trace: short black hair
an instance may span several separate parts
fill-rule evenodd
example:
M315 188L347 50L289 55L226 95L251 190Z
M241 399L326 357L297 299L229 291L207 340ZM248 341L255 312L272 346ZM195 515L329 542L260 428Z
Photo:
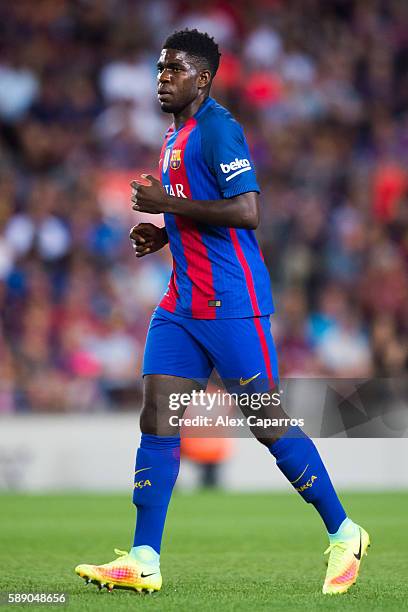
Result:
M175 32L167 38L163 45L163 49L173 49L185 52L194 57L206 60L212 76L214 77L218 69L221 55L217 44L212 37L205 33L200 32L196 29L186 29Z

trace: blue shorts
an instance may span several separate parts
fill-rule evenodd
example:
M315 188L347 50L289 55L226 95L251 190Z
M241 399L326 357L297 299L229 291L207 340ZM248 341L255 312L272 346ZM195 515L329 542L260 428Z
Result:
M228 389L247 391L257 392L269 390L278 385L278 367L276 350L271 332L269 316L244 318L207 320L189 318L174 314L158 307L153 314L149 328L146 342L143 367L143 375L154 374L164 374L196 380L205 385L214 367Z

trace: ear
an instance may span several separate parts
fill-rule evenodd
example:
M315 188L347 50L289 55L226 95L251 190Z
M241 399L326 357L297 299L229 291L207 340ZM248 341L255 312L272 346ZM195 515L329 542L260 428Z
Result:
M198 85L199 88L204 88L208 86L210 84L211 80L211 72L208 70L201 70L199 74Z

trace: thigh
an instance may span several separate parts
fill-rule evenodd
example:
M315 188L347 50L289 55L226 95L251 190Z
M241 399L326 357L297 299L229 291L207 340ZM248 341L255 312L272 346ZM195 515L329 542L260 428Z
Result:
M251 418L251 431L258 440L268 446L284 432L287 428L285 421L287 417L283 409L278 395L279 385L278 363L276 350L271 331L269 316L250 318L219 320L214 327L207 347L215 366L228 392L239 395L239 406L244 415Z
M201 384L206 384L212 369L209 357L203 346L198 342L188 330L186 326L188 322L179 317L170 318L155 310L151 320L146 341L143 365L143 376L157 374L195 380Z
M217 371L228 389L237 392L256 392L267 391L277 388L279 381L277 355L270 327L269 316L237 319L229 319L207 322L210 324L215 323L213 331L209 335L207 349ZM208 329L211 331L211 324Z
M143 370L143 405L140 420L141 432L164 436L178 435L179 427L174 424L178 418L182 417L186 406L174 410L175 398L183 393L191 394L195 390L199 391L206 386L212 367L210 360L205 350L185 327L183 318L179 317L170 318L156 311L153 315L147 335L144 357Z

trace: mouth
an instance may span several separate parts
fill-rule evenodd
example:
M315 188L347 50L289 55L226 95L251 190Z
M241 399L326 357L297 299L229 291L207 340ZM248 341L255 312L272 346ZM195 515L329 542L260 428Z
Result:
M159 92L158 90L158 96L159 100L165 99L166 97L174 95L171 92L167 91L160 90Z

